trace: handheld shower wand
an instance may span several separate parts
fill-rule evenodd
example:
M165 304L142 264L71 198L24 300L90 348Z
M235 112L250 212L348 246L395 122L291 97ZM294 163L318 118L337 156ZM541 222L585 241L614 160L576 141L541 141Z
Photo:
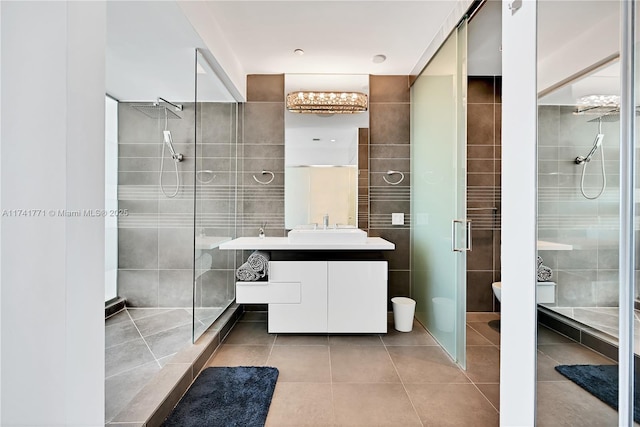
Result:
M575 163L577 164L581 164L590 162L592 158L595 154L602 144L603 138L604 138L604 134L600 133L598 133L595 139L594 144L591 150L586 157L580 156L576 157L575 159Z
M172 144L172 141L171 132L167 130L163 131L164 138L164 142L168 147L170 151L172 159L177 162L181 162L183 159L183 155L180 153L176 153Z
M581 156L575 157L575 163L582 166L582 170L580 186L580 190L583 196L584 197L589 200L595 200L603 194L606 188L606 177L604 153L604 148L602 144L604 136L602 132L602 117L598 117L598 134L597 134L592 148L586 157ZM589 163L598 150L600 149L602 180L602 185L599 192L594 196L586 195L584 183L587 164Z

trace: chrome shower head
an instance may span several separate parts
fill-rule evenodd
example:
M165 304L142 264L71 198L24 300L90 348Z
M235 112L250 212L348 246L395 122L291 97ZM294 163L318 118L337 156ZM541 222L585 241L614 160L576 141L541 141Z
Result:
M147 116L147 117L158 120L167 118L168 119L181 119L181 117L179 116L169 108L163 105L156 103L151 104L134 104L130 106L139 111Z

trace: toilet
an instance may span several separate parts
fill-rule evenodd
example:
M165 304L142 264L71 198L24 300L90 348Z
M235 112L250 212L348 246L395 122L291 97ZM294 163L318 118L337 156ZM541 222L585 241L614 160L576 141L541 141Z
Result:
M496 298L500 303L501 301L501 282L493 282L492 285L493 292Z
M537 303L555 303L555 291L556 283L554 282L548 281L546 282L537 282L536 287L536 293ZM493 282L492 285L493 292L497 300L501 303L501 282Z

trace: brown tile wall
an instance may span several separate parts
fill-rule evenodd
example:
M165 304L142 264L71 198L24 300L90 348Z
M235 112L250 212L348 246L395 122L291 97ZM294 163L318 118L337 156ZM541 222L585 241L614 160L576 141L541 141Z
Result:
M369 231L370 236L384 238L395 243L397 249L385 255L389 263L389 296L410 296L410 144L410 96L408 76L370 76L370 88L369 129L360 129L360 150L369 156L360 155L359 204L359 227ZM286 236L284 218L284 75L249 75L247 79L247 102L241 106L241 136L239 140L239 236L256 236L262 219L268 221L266 236ZM388 170L402 171L406 176L400 185L391 186L383 180ZM253 175L260 179L269 177L260 175L263 169L274 171L275 179L270 185L261 185L255 182ZM392 212L403 212L405 216L405 226L391 226L391 216ZM395 180L399 176L393 175L388 180Z
M377 76L371 75L369 80L370 96L369 116L370 124L369 196L370 202L369 225L369 236L385 238L396 245L395 251L386 252L385 256L389 263L389 298L396 296L410 296L410 129L410 93L408 76ZM389 181L397 181L398 175L386 176L388 170L401 171L406 178L398 185L391 185L384 181L385 176ZM391 225L391 213L405 213L405 225Z
M497 76L477 77L468 78L467 129L467 217L472 220L473 232L472 251L467 253L467 311L499 311L499 304L493 295L491 283L500 280L500 250L501 142L501 77Z

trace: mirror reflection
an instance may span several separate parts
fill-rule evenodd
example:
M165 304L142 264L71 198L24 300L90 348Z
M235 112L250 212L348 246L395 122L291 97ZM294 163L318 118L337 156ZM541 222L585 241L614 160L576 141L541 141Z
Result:
M357 226L358 172L358 159L359 129L368 127L368 113L340 114L302 114L285 111L285 228L290 229L301 226L321 226L328 221L329 226ZM297 91L355 91L368 94L368 75L308 75L285 75L285 95Z

